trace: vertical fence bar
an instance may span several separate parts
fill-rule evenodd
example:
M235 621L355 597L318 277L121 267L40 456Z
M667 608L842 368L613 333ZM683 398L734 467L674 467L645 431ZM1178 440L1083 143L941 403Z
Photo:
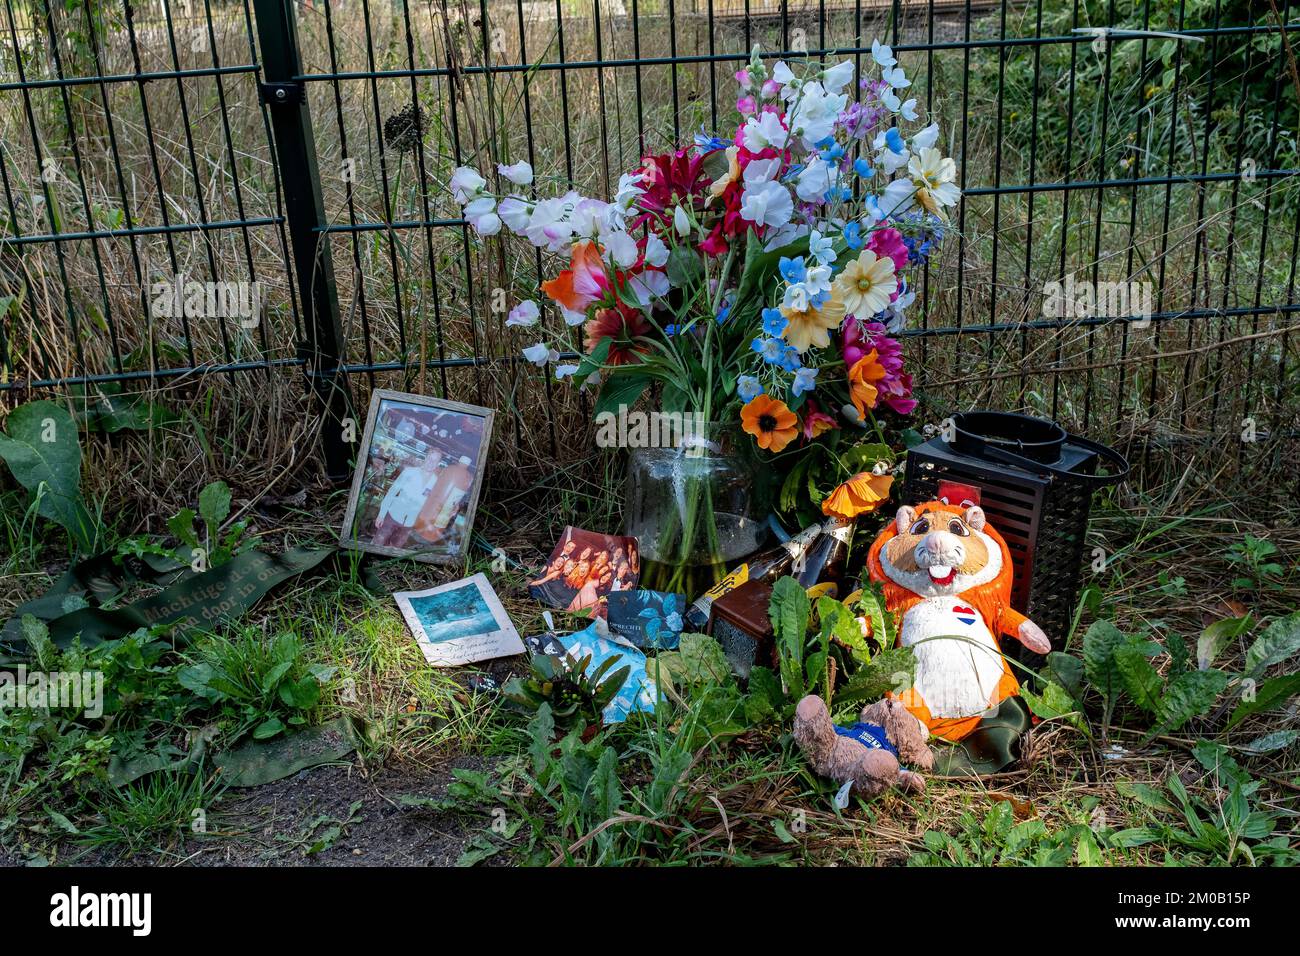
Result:
M297 283L304 312L304 354L311 383L321 405L323 418L320 436L327 477L341 481L350 475L351 444L344 440L344 422L351 414L352 403L346 374L339 371L343 361L343 336L327 233L319 231L326 221L313 132L305 89L300 79L302 68L292 0L254 0L262 63L262 93L270 108L278 172L283 189Z

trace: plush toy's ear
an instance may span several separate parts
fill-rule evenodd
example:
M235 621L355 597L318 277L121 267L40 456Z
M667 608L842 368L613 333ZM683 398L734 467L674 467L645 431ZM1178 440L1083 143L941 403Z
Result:
M977 531L982 530L986 524L986 517L984 512L981 507L974 505L967 508L963 515L964 520L968 526Z
M901 534L906 532L914 521L916 513L914 508L910 506L905 505L900 507L896 515L895 522L895 526L897 533Z

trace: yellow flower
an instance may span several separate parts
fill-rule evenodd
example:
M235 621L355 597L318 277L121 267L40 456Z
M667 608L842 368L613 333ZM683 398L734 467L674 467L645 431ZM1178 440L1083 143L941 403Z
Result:
M811 347L826 348L830 345L829 332L841 325L846 313L845 306L833 295L818 308L806 302L802 309L782 305L780 309L788 323L783 335L787 343L801 354Z
M755 437L759 447L774 453L782 451L798 434L798 418L783 402L761 393L741 408L742 429Z
M850 478L834 490L822 503L823 515L849 520L874 511L887 501L894 478L890 475L877 475L872 472L862 472Z
M845 312L866 320L887 308L898 285L894 263L890 257L879 257L871 249L863 249L856 259L849 262L834 282L833 288L836 298L843 303Z

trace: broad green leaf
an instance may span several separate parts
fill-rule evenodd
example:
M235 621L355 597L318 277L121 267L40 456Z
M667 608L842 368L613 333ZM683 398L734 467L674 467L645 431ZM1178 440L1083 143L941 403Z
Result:
M1247 630L1253 621L1252 617L1249 613L1240 617L1219 619L1204 629L1197 643L1197 653L1198 667L1203 670L1213 665L1224 647Z
M10 413L0 437L0 456L7 464L14 477L38 503L36 513L63 526L80 552L93 551L98 535L98 525L86 507L80 490L81 454L76 423L62 406L43 400L22 405Z
M1052 651L1046 656L1046 663L1055 681L1073 697L1077 699L1082 696L1083 690L1084 665L1081 659L1062 652Z
M1084 671L1091 686L1105 697L1113 700L1123 686L1123 680L1115 661L1115 650L1127 642L1129 638L1110 621L1098 620L1092 624L1083 639L1083 653Z
M1157 714L1160 722L1159 733L1166 733L1176 730L1192 718L1206 713L1226 686L1229 679L1225 673L1216 669L1186 672L1170 683L1162 697Z
M594 415L601 415L605 413L617 414L619 407L632 408L652 381L651 376L630 372L621 372L610 375L601 389L594 407Z
M199 495L199 514L208 525L214 528L222 523L229 516L231 505L231 491L224 481L214 481L203 488Z
M1246 673L1257 678L1269 667L1287 660L1300 651L1300 610L1285 617L1273 620L1247 651L1245 662Z
M1141 645L1135 642L1128 642L1114 649L1114 657L1124 688L1137 705L1148 712L1155 713L1160 704L1163 681L1144 653Z
M788 656L797 664L802 664L803 650L810 613L810 602L804 589L794 577L787 576L777 580L769 605L769 616L778 644L783 648L783 656Z

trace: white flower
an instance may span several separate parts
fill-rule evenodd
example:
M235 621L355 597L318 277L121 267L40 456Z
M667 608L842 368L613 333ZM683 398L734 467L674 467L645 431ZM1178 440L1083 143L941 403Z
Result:
M846 94L828 94L819 83L813 82L806 85L790 119L791 128L809 150L832 134L837 119L849 102Z
M524 231L527 238L533 245L547 249L553 252L563 252L567 247L573 238L573 229L567 218L571 210L570 204L563 198L551 198L540 201L534 206L527 226Z
M498 172L505 178L516 185L525 186L532 184L534 174L531 165L524 160L511 165L498 164Z
M746 186L756 185L774 179L780 170L781 161L778 157L773 159L751 161L745 168L743 175L743 180Z
M835 262L837 255L834 249L833 240L828 236L823 236L818 230L812 229L809 235L809 254L823 264L828 265Z
M914 206L915 185L910 179L903 177L892 181L887 185L879 201L879 206L880 219L898 215L907 211Z
M494 211L475 217L467 217L467 221L477 234L482 237L487 237L497 234L502 226L502 220Z
M796 192L800 199L809 203L822 201L831 184L830 167L818 156L813 156L796 178Z
M562 317L567 326L574 327L583 324L587 319L586 313L572 310L557 304Z
M915 98L910 98L902 103L899 111L903 118L909 121L916 121L919 117L916 109L917 101Z
M623 231L613 231L603 236L605 250L612 262L622 268L628 268L636 262L640 254L635 239Z
M956 205L961 197L961 190L955 183L957 176L956 164L952 158L944 157L936 148L927 148L912 157L907 167L915 186L914 201L928 212L946 220L943 207Z
M642 173L624 173L620 178L613 202L615 206L624 213L628 212L639 197L644 194L644 190L638 185L642 182Z
M646 265L661 268L667 263L669 251L666 245L658 235L652 232L647 235L644 255Z
M778 61L773 67L770 78L781 87L781 98L789 100L796 96L801 83L799 79L784 61Z
M558 353L551 349L543 342L539 342L534 345L522 350L523 357L535 365L540 367L546 365L550 360L553 353L558 360Z
M464 206L463 212L466 219L476 219L494 212L496 207L496 201L491 195L485 195L474 199Z
M457 203L463 205L480 192L486 184L486 180L474 169L468 166L457 167L448 184Z
M889 67L894 66L897 62L890 47L882 44L877 40L873 39L872 46L872 56L876 63L883 67Z
M742 194L741 218L761 226L783 226L789 222L794 212L793 201L788 189L779 183L771 181L766 181L758 184L747 186Z
M656 298L661 298L670 291L670 283L664 272L648 270L627 279L627 287L642 307L649 307Z
M907 165L909 161L909 155L905 153L896 153L886 148L877 155L877 167L886 175L890 175Z
M560 380L573 375L578 371L579 367L577 364L563 364L556 367L556 379Z
M674 230L679 237L685 238L691 233L691 223L689 217L680 205L674 208L673 217L673 224Z
M845 60L825 70L820 74L822 86L828 93L839 93L854 77L854 66L853 61Z
M882 70L881 78L886 83L894 90L899 90L911 86L911 81L906 78L904 70L900 67L887 67Z
M900 111L902 103L900 97L890 89L886 89L881 94L881 100L887 109L895 113Z
M911 142L912 149L919 153L921 150L934 147L937 143L939 128L937 123L932 123L913 135Z
M831 270L829 266L821 263L807 267L805 276L804 283L810 295L814 296L822 292L830 290L832 285L831 278Z
M747 150L757 153L769 147L784 148L788 139L788 132L782 125L779 115L772 112L764 112L759 115L750 117L744 126L743 141Z
M537 324L540 314L540 309L534 300L524 300L510 310L504 324L509 327L529 327Z
M522 233L528 225L532 209L531 203L521 197L512 195L501 200L497 209L497 213L507 227L516 233Z

